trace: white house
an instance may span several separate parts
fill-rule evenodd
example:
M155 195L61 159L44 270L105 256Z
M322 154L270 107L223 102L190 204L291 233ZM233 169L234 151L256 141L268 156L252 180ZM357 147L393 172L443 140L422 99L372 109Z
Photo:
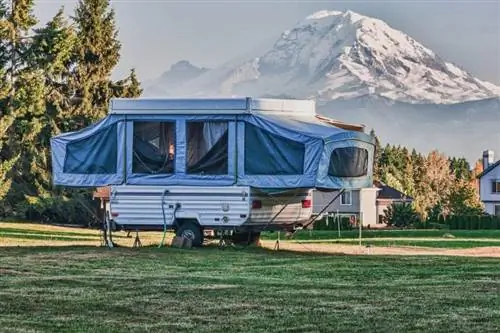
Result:
M381 182L375 181L372 187L346 191L328 206L324 213L337 213L342 216L353 216L362 221L363 226L369 226L373 227L382 226L385 214L384 210L393 203L403 203L401 202L411 203L414 199L401 192ZM338 195L338 191L327 192L313 191L313 214L319 214L329 202Z
M483 203L485 207L485 212L492 215L500 216L500 160L494 162L494 152L490 150L483 151L483 172L478 175L479 181L479 187L480 199Z

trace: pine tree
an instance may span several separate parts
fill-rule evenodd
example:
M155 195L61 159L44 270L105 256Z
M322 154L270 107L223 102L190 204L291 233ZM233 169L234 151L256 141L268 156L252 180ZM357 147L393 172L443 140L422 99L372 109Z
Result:
M132 69L128 77L124 80L117 81L114 85L114 95L117 96L129 98L138 97L142 94L143 90L140 85L140 83L137 78L135 71L135 69Z
M30 150L31 154L29 182L37 196L46 197L50 195L51 185L51 175L50 137L59 133L63 130L71 130L70 98L71 92L68 83L70 77L71 59L76 42L76 36L74 31L69 25L64 16L63 8L61 8L52 19L44 27L34 30L33 41L30 50L30 68L39 73L43 84L43 108L47 111L37 116L36 121L41 124L41 128L34 140L37 144Z
M9 174L16 160L14 159L8 159L6 155L1 154L4 145L8 139L8 132L13 122L14 118L9 107L9 97L11 92L10 79L8 73L9 59L8 55L9 45L9 15L8 8L4 0L0 0L0 202L1 206L5 206L2 201L9 191L12 183ZM0 214L4 213L0 208Z
M37 125L31 122L30 113L43 112L40 108L40 99L41 93L39 77L26 65L26 58L31 42L28 35L31 29L37 22L33 14L34 0L17 0L11 2L10 8L3 0L0 4L0 45L2 53L0 58L1 74L4 79L0 87L0 102L2 110L0 122L0 178L1 191L0 196L3 202L1 215L9 214L10 202L15 202L17 197L22 196L22 191L18 188L23 185L17 181L22 177L26 162L23 155L25 147L30 147L32 136L39 129Z
M79 126L82 127L101 118L106 115L109 99L114 96L113 85L111 78L112 71L119 62L121 45L117 38L118 32L116 28L114 11L110 7L109 0L79 0L73 20L76 25L78 45L76 45L73 59L75 64L74 74L75 104L75 113L81 115Z
M116 83L111 80L111 75L113 70L119 62L120 56L121 44L118 39L118 31L116 27L114 10L110 8L110 0L79 0L73 19L76 26L76 33L78 42L74 50L73 62L75 68L73 72L74 79L72 85L75 93L74 104L74 113L79 116L77 127L82 127L101 118L106 115L110 98L117 97L138 97L142 92L134 70L130 74L127 78Z
M471 174L470 165L466 159L462 157L463 158L458 158L454 157L449 159L450 163L450 167L451 171L455 176L457 180L463 179L464 180L470 180L471 178Z

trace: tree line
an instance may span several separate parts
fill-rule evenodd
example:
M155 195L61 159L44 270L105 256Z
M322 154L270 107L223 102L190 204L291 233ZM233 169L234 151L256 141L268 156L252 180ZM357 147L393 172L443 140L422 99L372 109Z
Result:
M376 139L376 149L374 167L374 178L388 185L413 198L413 208L421 220L428 220L437 221L440 216L447 216L454 215L467 216L482 215L483 208L479 198L477 176L482 170L481 161L477 161L473 169L465 158L449 157L435 150L426 155L419 153L414 149L410 152L406 147L388 145L382 147L373 129L370 134Z
M40 26L33 13L35 0L0 1L0 216L39 217L39 213L52 210L60 218L78 219L90 217L80 209L69 215L67 209L75 201L89 203L89 191L53 189L51 182L51 164L49 140L54 135L79 129L103 117L107 112L108 100L113 97L138 97L142 91L134 70L130 69L130 74L121 80L113 81L111 75L120 58L121 45L117 37L118 32L113 11L108 0L80 0L70 18L65 16L63 6L58 10L50 21Z

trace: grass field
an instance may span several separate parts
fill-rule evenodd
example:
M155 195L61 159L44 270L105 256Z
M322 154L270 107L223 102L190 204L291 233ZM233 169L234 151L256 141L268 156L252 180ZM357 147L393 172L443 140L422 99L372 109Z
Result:
M182 250L158 246L162 233L142 233L141 240L146 247L131 249L134 238L127 238L125 233L115 233L114 240L122 247L111 249L100 247L100 235L98 230L20 223L0 223L0 331L5 332L452 332L497 332L500 325L500 258L463 257L463 251L485 250L488 256L500 251L499 231L367 231L363 233L363 241L373 246L373 255L367 255L363 247L356 246L358 233L344 232L339 240L335 231L298 232L293 240L283 241L281 251L272 251L276 234L263 234L263 248L228 248L223 251L211 246L200 249ZM428 246L415 252L405 252L404 246ZM400 256L377 255L377 251L384 254L409 254ZM354 253L359 255L344 255L340 253Z
M498 259L450 257L416 257L337 256L308 253L273 252L261 249L221 250L211 248L184 250L149 247L138 249L123 248L109 249L92 247L6 248L0 251L0 330L7 332L465 332L497 332L500 325L500 264Z

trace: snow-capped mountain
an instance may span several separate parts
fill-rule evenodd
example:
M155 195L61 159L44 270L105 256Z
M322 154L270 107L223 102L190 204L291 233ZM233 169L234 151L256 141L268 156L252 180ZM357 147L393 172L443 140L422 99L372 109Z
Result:
M210 70L208 68L198 67L186 60L181 60L171 66L169 70L163 73L159 78L145 83L145 89L149 94L162 95L168 94L170 90L175 90L178 86L196 78Z
M272 96L285 95L297 98L312 98L321 103L339 99L350 99L368 95L375 95L401 102L447 104L500 96L500 88L490 83L479 80L458 66L442 59L435 53L404 33L392 28L383 21L361 15L351 11L343 12L323 10L310 15L291 29L283 32L271 48L256 57L210 70L194 77L187 76L181 81L168 78L153 86L173 95L235 95ZM174 82L167 89L168 82Z

